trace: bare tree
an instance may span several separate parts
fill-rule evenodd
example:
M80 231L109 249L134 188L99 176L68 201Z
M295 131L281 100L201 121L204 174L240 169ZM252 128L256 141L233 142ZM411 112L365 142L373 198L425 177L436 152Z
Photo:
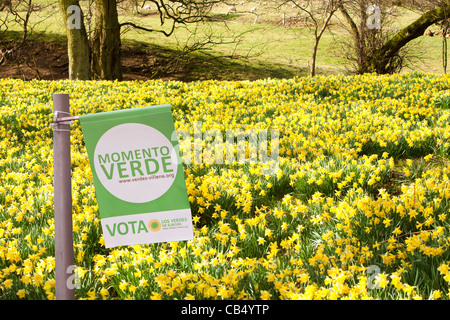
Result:
M448 57L448 52L447 39L449 28L449 19L447 18L445 19L444 19L441 25L442 27L442 37L443 39L442 54L443 70L445 74L447 73Z
M145 3L151 3L156 9L159 15L161 28L157 29L138 24L129 21L118 23L117 5L116 0L94 0L97 1L95 17L95 28L93 40L93 70L96 78L103 79L122 79L120 56L120 33L121 28L128 27L147 32L160 32L169 38L179 26L184 26L209 20L211 10L215 4L221 3L221 0L143 0L141 6L143 7ZM206 43L211 43L209 38Z
M12 45L0 49L0 64L1 64L10 58L15 59L19 49L23 47L27 41L34 27L43 21L50 17L49 13L40 15L37 11L44 9L53 3L48 3L44 5L37 3L33 0L18 0L14 1L8 0L1 0L0 5L0 11L4 12L0 21L0 28L4 33L8 30L11 24L17 26L22 30L21 39ZM31 17L32 15L36 17L32 23Z
M353 46L345 42L343 48L343 57L354 63L353 67L356 73L360 73L373 72L373 67L369 62L379 48L386 43L395 31L392 27L392 23L396 15L395 11L389 8L390 1L382 0L378 1L374 4L368 0L356 0L341 6L340 11L347 24L348 30L352 37ZM404 55L400 54L396 54L389 62L388 71L391 73L400 70L404 64Z
M190 24L205 21L209 19L211 10L215 4L218 4L225 1L217 0L143 0L140 6L144 7L146 3L151 3L156 9L159 15L161 29L156 29L136 24L132 22L124 22L120 24L121 27L128 26L144 31L155 32L159 32L168 37L173 34L177 26ZM139 4L139 0L135 1Z
M206 19L213 5L221 1L217 0L135 0L133 4L136 8L139 4L143 7L146 2L155 4L159 15L162 29L156 29L134 23L130 21L119 23L118 14L118 0L94 0L88 2L88 21L89 34L86 30L83 13L80 7L79 0L59 0L64 21L68 21L67 33L68 37L69 61L70 79L87 79L122 80L121 51L121 29L127 27L149 32L160 32L167 36L172 35L177 26L202 21ZM78 13L77 26L71 28L69 20ZM94 21L92 31L90 22L92 16ZM78 8L75 13L69 11ZM165 26L170 23L169 29ZM88 38L91 34L90 42Z
M7 16L11 16L12 20L15 24L19 25L23 32L22 37L20 41L17 45L19 47L23 45L26 41L30 30L30 18L33 12L37 11L42 6L39 4L35 4L33 0L17 0L19 1L2 0L0 7L0 11L6 11L6 16L2 24L8 29L7 22Z
M424 14L428 11L430 11L440 7L444 7L444 6L449 4L449 2L444 0L410 0L406 3L412 10L416 10ZM450 26L450 16L445 16L440 22L436 23L441 29L442 41L442 64L444 73L447 73L448 55L447 37Z
M298 2L295 0L282 0L281 2L275 1L277 9L283 12L283 27L285 24L286 13L297 12L297 15L289 18L290 22L307 24L312 27L314 38L314 42L311 55L310 76L316 76L316 65L317 55L319 47L319 43L324 33L329 26L332 18L339 9L342 4L348 2L348 0L309 0Z
M332 17L340 7L347 1L343 0L320 0L318 1L310 0L299 3L294 0L288 0L284 3L291 3L293 8L297 8L307 16L312 23L313 27L314 35L314 43L312 51L310 72L310 76L315 76L316 72L316 61L319 43L324 33L328 27Z
M381 9L381 29L368 30L367 25L367 9L371 4L365 0L355 0L353 3L354 14L351 13L352 7L346 6L341 6L340 10L347 22L354 40L354 46L358 73L374 72L381 74L399 72L404 65L406 56L405 50L412 40L416 39L424 34L425 30L429 27L448 18L450 11L450 1L442 1L441 5L435 5L434 8L425 12L416 20L407 26L397 32L389 32L390 28L383 28L383 23L387 21L390 14L388 10L381 7L381 4L386 4L391 2L379 1ZM375 45L368 45L368 39L374 39ZM360 27L354 17L360 17ZM384 30L388 32L379 32Z

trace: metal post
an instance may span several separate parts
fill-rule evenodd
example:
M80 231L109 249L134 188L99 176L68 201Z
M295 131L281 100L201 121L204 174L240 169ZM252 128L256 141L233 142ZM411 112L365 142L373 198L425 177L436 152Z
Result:
M54 186L55 240L55 288L57 300L75 300L75 290L70 280L73 279L74 261L72 218L71 168L70 147L70 122L57 121L60 118L70 117L69 94L53 94L53 109L54 121L53 125L54 163Z

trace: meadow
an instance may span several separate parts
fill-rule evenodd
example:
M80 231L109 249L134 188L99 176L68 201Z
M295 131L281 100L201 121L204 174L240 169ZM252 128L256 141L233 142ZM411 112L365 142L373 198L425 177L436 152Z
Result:
M110 248L104 247L91 171L79 122L73 122L71 137L74 250L77 268L76 299L83 299L353 299L449 299L450 269L450 205L449 172L450 138L450 83L447 75L410 73L385 76L369 75L353 76L335 75L277 80L184 82L155 80L126 82L30 81L0 79L0 299L54 299L54 239L52 121L52 93L70 93L72 115L76 115L162 104L171 104L176 129L188 129L193 137L194 121L202 121L202 129L277 129L279 133L279 168L269 174L261 163L185 164L185 180L193 217L195 239L188 241Z
M297 13L290 5L283 9L275 9L258 1L247 0L236 6L236 13L229 13L230 5L218 4L212 8L212 20L197 24L178 25L173 34L169 38L158 32L148 32L124 26L121 31L121 38L123 52L124 80L136 80L157 79L190 81L197 80L231 80L275 78L289 78L309 75L314 38L314 32L311 24L306 24L294 19ZM50 80L68 78L67 70L59 67L66 60L60 61L65 52L52 52L67 42L65 31L65 24L59 11L57 2L53 0L37 0L42 6L41 10L33 12L30 18L28 28L28 45L20 54L26 57L25 61L19 56L16 61L11 61L9 67L15 71L4 74L6 62L0 70L0 76L24 79L38 78ZM349 49L343 44L352 43L344 18L338 12L332 19L319 44L316 67L318 75L352 74L354 67L344 56ZM442 36L423 36L411 42L410 55L402 72L417 72L443 73L442 60ZM162 27L155 6L148 9L132 6L130 1L123 1L119 6L119 23L131 22L147 28L169 32L172 25L168 19ZM23 34L23 26L2 10L0 20L7 20L7 25L0 26L1 41L12 41L19 42ZM421 16L419 12L399 7L395 17L389 17L392 22L385 27L393 32L406 26ZM90 17L85 17L86 28L92 33L93 27ZM88 12L88 2L81 1L84 12ZM250 12L252 7L257 8L258 16ZM433 32L441 29L437 26L431 26ZM22 8L21 15L25 16L26 10ZM286 14L284 25L282 12Z

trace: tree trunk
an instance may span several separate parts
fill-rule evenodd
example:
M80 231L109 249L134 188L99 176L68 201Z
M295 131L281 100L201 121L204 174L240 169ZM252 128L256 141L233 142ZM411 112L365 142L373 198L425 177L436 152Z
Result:
M316 75L316 61L318 48L320 40L330 21L335 12L336 12L337 8L331 10L324 21L322 26L320 30L318 30L318 26L316 23L315 28L315 41L313 49L312 58L311 68L310 72L310 76L313 77Z
M340 5L339 9L343 15L350 27L350 32L353 38L354 46L356 57L356 63L358 67L359 70L363 64L364 58L364 50L361 35L357 25L351 17L347 10L345 9L344 5Z
M382 74L389 73L389 64L394 57L398 54L399 50L409 42L423 35L426 29L430 26L448 17L450 13L450 6L443 6L427 12L415 21L400 31L378 50L378 51L369 61L369 68L372 72L376 72Z
M340 10L350 27L350 31L354 41L357 65L357 73L373 73L384 74L396 72L402 64L403 57L398 53L406 44L424 34L425 30L430 26L449 17L450 11L450 5L441 6L427 12L411 24L404 28L383 44L370 50L366 47L365 40L365 27L363 22L360 30L354 21L347 11L344 5L340 5ZM365 12L361 3L361 12L362 22L366 20Z
M312 59L310 72L310 76L313 77L316 75L316 58L318 49L319 39L316 38L315 43L313 48Z
M92 69L95 79L110 80L122 80L120 26L118 20L117 4L115 0L96 0L95 27L93 39L93 44Z
M317 35L317 31L316 30L315 36L315 40L313 48L312 57L311 68L310 72L310 76L313 77L316 75L316 65L317 53L320 40L324 32L329 21L329 19L327 19L319 33Z
M443 66L444 74L447 74L447 63L448 61L447 57L448 55L447 40L448 25L446 25L443 30L443 53L442 51Z
M60 8L62 13L63 19L66 24L68 47L69 73L69 80L87 80L91 79L90 64L90 50L86 30L84 25L83 16L78 0L59 0ZM68 10L68 6L73 6L74 10Z

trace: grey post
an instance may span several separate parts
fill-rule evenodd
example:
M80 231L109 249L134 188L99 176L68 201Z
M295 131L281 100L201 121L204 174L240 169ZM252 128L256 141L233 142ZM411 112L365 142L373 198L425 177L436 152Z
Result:
M75 300L75 292L73 286L68 286L68 278L72 279L73 268L68 268L74 264L72 217L71 169L70 146L70 123L58 118L65 118L70 116L69 94L53 94L53 115L54 119L53 128L54 168L54 194L55 248L55 291L57 300Z

